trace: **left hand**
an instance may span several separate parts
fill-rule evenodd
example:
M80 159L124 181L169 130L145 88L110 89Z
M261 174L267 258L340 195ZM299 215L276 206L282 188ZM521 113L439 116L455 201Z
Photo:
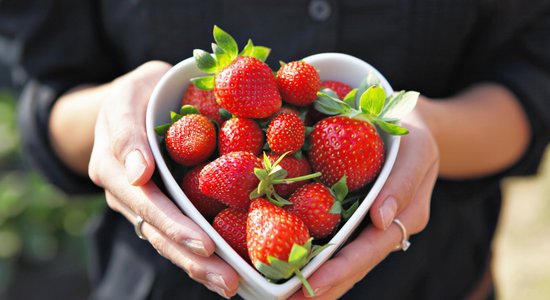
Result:
M422 231L428 224L431 194L438 174L439 164L439 152L433 136L419 113L415 111L403 120L403 125L409 129L410 133L402 138L398 155L392 171L387 181L370 209L370 216L373 223L364 229L356 238L337 253L307 279L315 292L315 297L319 299L335 299L341 297L387 256L399 247L402 239L402 233L399 227L392 223L395 218L399 219L405 227L409 235ZM294 294L290 299L301 299L309 297L307 292L304 288Z

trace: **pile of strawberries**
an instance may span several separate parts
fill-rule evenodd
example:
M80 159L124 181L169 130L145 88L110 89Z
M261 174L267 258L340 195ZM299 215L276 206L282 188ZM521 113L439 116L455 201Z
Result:
M254 45L251 41L239 52L235 39L215 25L213 53L195 49L194 55L198 68L208 75L192 79L184 95L180 112L171 114L172 123L157 127L157 132L163 136L168 157L184 171L180 186L188 198L235 251L269 279L275 281L288 278L296 274L312 292L299 270L324 247L316 242L327 240L344 220L352 214L358 203L350 200L348 194L363 189L376 178L384 162L384 144L374 125L392 134L404 134L408 131L398 125L398 117L411 110L418 94L402 92L388 97L376 76L368 75L361 86L354 89L344 83L336 81L322 82L316 68L303 61L284 63L276 73L264 62L270 52L268 48Z

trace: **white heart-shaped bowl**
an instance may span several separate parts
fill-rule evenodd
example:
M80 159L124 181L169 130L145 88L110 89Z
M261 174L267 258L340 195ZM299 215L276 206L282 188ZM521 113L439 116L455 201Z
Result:
M172 67L161 79L153 91L146 113L146 124L147 136L161 177L171 197L186 215L198 224L212 239L216 245L216 253L236 270L241 277L238 294L246 299L286 299L301 287L301 282L295 276L280 284L270 282L239 256L213 228L210 224L198 211L185 195L169 170L161 152L160 137L156 135L154 128L159 125L169 123L169 111L179 111L182 97L191 79L203 74L196 66L192 56ZM381 133L385 143L386 160L380 173L366 197L352 216L340 229L330 241L332 245L328 247L304 267L302 272L307 277L323 264L349 237L365 217L372 203L384 184L393 166L399 147L400 138ZM379 77L385 90L389 94L394 92L386 79L373 67L364 61L349 55L337 53L324 53L306 57L305 61L313 65L318 71L322 80L339 80L353 87L357 87L370 71Z

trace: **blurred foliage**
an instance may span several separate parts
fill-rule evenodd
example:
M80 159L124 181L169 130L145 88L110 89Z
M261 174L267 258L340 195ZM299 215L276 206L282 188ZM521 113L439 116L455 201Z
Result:
M23 169L18 140L16 121L15 102L13 95L5 91L0 91L0 149L0 299L5 292L19 263L23 260L27 263L41 263L51 261L58 256L62 251L75 260L67 263L84 265L86 259L84 236L86 226L91 218L104 208L104 202L102 196L88 197L69 197L47 183L39 176L34 173Z

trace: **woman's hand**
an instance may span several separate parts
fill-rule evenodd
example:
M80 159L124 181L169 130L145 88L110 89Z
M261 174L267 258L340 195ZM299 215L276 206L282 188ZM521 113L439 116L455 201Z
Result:
M429 219L430 200L433 187L437 177L439 165L439 155L436 143L430 131L422 119L419 113L413 112L402 122L411 132L402 138L397 158L390 176L370 209L370 216L373 224L367 227L351 242L339 251L336 255L321 266L308 280L315 292L315 297L322 299L335 299L343 295L350 289L389 254L399 248L403 237L400 228L392 222L396 218L400 220L407 230L409 235L417 233L424 229ZM308 296L307 290L303 289L293 295L292 299L300 299Z
M147 141L145 129L145 114L148 101L154 87L164 73L169 69L170 65L160 62L149 62L112 82L104 92L95 127L95 137L89 165L89 175L93 182L105 189L109 207L125 216L131 224L136 224L138 217L142 217L145 221L142 226L143 235L155 248L158 252L188 273L190 277L225 297L234 296L238 287L239 277L231 267L213 254L215 247L214 243L198 225L181 213L174 203L168 199L150 179L156 166Z

